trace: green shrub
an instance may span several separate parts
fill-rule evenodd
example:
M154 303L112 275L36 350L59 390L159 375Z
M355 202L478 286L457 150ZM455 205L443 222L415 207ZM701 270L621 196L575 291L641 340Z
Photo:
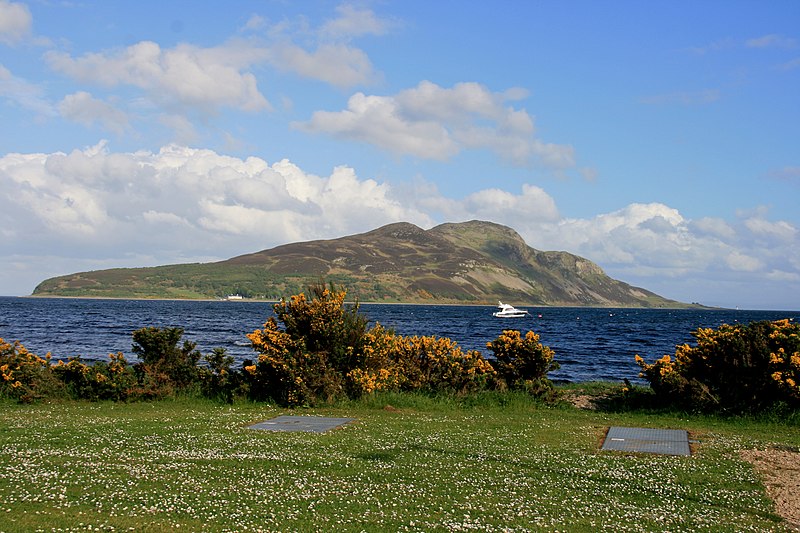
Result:
M214 348L211 354L203 356L208 364L208 368L202 367L198 368L201 391L205 397L224 400L228 403L232 403L235 396L243 390L242 374L232 369L234 358L228 354L225 348Z
M717 330L702 327L691 333L697 341L695 347L687 344L677 346L674 359L668 354L649 365L638 354L635 359L641 368L641 376L647 380L658 398L663 402L694 411L721 411L740 412L764 410L782 404L800 408L800 326L788 320L754 322L746 325L722 325Z
M184 390L197 383L199 374L197 364L201 356L200 352L196 349L196 343L184 341L182 347L178 346L184 332L183 328L168 328L146 327L133 332L133 351L142 361L134 366L139 384L136 394L146 398L158 398L172 395L176 391Z

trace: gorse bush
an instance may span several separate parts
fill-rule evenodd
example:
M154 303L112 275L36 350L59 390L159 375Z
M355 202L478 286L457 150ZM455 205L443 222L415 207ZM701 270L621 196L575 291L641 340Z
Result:
M244 368L248 375L251 395L256 399L271 399L285 405L303 405L333 400L343 395L346 374L357 365L366 332L366 320L357 313L357 304L348 309L344 304L345 292L318 286L311 289L314 296L310 301L303 293L292 296L288 302L283 300L273 306L275 317L269 317L262 329L247 335L255 351L259 353L257 362Z
M559 369L560 365L554 361L555 354L552 349L542 344L538 335L530 330L523 339L520 332L515 330L504 330L498 338L488 343L487 347L494 353L495 359L494 366L499 376L509 388L526 390L537 395L546 394L553 390L552 382L546 377L548 372Z
M53 374L66 386L69 396L76 399L99 400L111 400L120 401L129 399L136 389L137 381L133 370L121 352L114 354L109 354L109 362L98 361L88 365L78 357L70 358L67 362L61 361L51 367Z
M771 345L778 348L770 353L770 363L769 367L772 372L770 376L778 389L790 399L789 401L800 402L800 326L785 319L774 323L769 335Z
M211 381L217 379L224 394L226 382L214 377L221 371L212 364L210 369L201 369L197 365L200 355L194 343L184 342L183 347L178 346L184 330L178 328L162 329L150 327L135 331L133 351L142 356L142 361L131 366L122 353L109 354L109 361L84 362L79 356L53 363L49 353L43 358L31 353L18 342L10 344L0 338L0 397L12 398L22 402L31 402L39 399L68 397L74 399L119 401L168 397L178 391L190 389L199 383L201 374ZM219 391L212 396L220 396Z
M344 374L357 366L368 323L367 318L360 314L358 302L346 307L345 302L346 290L337 290L332 284L329 288L320 283L309 288L311 299L307 299L303 293L291 297L289 301L282 300L273 307L277 320L283 324L284 331L294 340L302 343L302 350L313 353L324 353L331 367Z
M697 341L695 347L687 344L677 346L674 356L666 355L649 365L638 354L635 359L641 368L641 374L650 384L657 397L664 402L690 410L743 412L761 410L779 405L800 407L800 325L787 320L754 322L746 325L722 325L717 329L701 328L691 333Z
M18 342L11 344L0 338L0 395L24 402L31 402L41 398L59 396L64 393L64 386L50 370L50 354L43 358L31 353Z
M477 351L463 352L455 342L448 338L439 338L431 336L412 336L399 339L394 356L396 366L401 370L401 390L418 390L432 392L446 392L467 393L487 388L496 374L491 364Z
M491 365L476 351L463 352L455 342L447 338L399 336L377 324L369 329L366 318L358 314L358 305L344 306L346 291L319 286L313 287L310 301L304 294L292 296L289 301L281 301L274 306L275 317L270 317L262 328L247 335L258 355L258 361L243 367L248 376L251 396L256 399L271 399L285 405L309 405L347 396L355 397L379 391L416 391L465 393L487 388L496 374Z
M402 338L398 336L391 330L384 328L381 324L377 324L365 332L361 351L357 354L358 360L358 366L346 374L346 383L349 396L356 397L383 391L398 391L407 386L410 366L397 358Z

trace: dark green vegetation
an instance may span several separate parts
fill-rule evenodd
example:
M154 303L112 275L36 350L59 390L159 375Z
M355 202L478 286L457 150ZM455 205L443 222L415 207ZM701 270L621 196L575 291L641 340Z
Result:
M512 229L488 222L472 221L458 224L444 224L427 231L407 223L391 224L367 233L336 239L289 244L215 263L175 265L148 268L114 269L73 274L45 280L33 291L36 296L159 298L218 298L230 294L239 294L247 298L273 299L300 292L311 283L324 278L345 288L351 298L373 302L460 303L494 303L500 299L522 304L645 307L686 307L681 303L663 298L651 292L608 277L600 267L588 260L565 252L544 252L533 249Z
M675 412L580 410L569 405L545 406L522 393L486 394L465 398L384 393L319 409L293 410L292 415L354 417L357 422L325 434L279 433L250 430L246 426L287 412L268 404L241 402L230 405L204 400L167 400L129 404L76 402L0 405L0 529L6 532L99 530L174 531L586 531L789 531L787 524L778 517L757 472L738 455L742 449L799 449L800 439L797 423L690 416ZM612 425L687 429L695 443L691 458L599 451L605 429Z

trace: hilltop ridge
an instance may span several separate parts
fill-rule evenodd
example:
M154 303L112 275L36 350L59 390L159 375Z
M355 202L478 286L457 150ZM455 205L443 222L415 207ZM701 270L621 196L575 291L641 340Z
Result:
M35 296L74 296L168 298L215 298L237 293L249 298L270 299L304 291L310 283L323 279L345 287L349 296L363 301L423 303L472 303L493 304L500 299L522 304L555 305L651 307L682 307L686 305L611 278L594 262L567 252L537 250L529 246L514 229L491 222L474 220L469 222L441 224L427 231L407 222L392 223L364 233L334 239L309 241L286 244L213 263L105 270L72 274L44 280L34 291Z

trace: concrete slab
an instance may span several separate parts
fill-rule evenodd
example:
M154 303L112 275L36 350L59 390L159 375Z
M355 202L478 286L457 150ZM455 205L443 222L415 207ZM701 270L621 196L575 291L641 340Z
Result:
M679 430L644 428L610 427L601 449L618 451L650 453L673 455L690 455L690 450L687 431Z
M275 418L251 425L250 429L284 432L303 432L322 433L342 426L356 419L350 418L344 418L326 417L283 415Z

